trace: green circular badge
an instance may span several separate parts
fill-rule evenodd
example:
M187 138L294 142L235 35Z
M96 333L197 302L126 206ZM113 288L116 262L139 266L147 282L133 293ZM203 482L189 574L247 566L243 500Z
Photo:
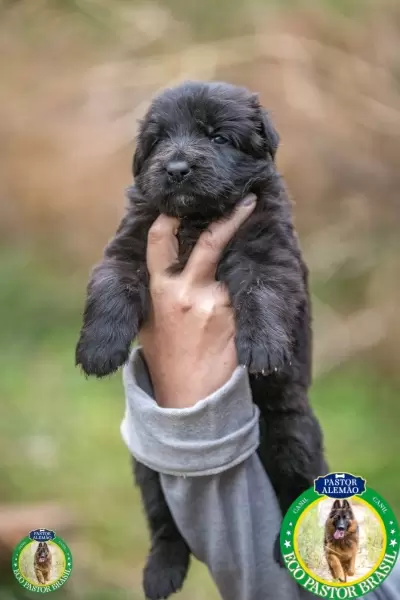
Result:
M285 565L297 583L317 596L324 598L341 600L361 597L380 586L387 577L396 563L399 554L400 538L398 523L388 503L376 492L366 486L366 481L350 474L329 474L316 480L313 488L309 489L294 502L284 518L280 535L280 546Z
M66 582L72 572L72 556L67 544L52 531L45 529L38 529L30 532L28 536L22 539L15 548L12 558L12 570L18 582L26 589L33 592L45 593L57 590Z

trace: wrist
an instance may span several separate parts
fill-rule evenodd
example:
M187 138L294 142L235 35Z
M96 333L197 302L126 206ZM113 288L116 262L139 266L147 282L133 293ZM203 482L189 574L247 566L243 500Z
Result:
M212 361L198 361L184 362L176 360L171 362L169 368L168 361L164 361L159 357L154 360L144 351L145 359L148 367L153 387L155 400L160 407L167 408L189 408L218 390L230 379L237 366L236 354L214 357Z

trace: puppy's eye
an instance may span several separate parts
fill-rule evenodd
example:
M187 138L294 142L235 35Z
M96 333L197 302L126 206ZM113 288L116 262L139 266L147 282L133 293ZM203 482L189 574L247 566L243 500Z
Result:
M211 137L211 141L215 144L220 145L227 144L228 142L227 138L221 135L214 135Z
M152 134L150 140L151 145L151 149L153 149L159 143L164 140L168 138L167 132L163 129L157 129L152 132Z
M161 135L156 135L158 136L154 136L151 141L151 147L152 149L163 139Z

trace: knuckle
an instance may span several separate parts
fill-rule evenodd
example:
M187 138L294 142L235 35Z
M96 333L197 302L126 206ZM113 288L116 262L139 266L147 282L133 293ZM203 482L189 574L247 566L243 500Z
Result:
M196 307L198 312L209 319L213 317L219 312L219 308L218 303L214 295L209 294L201 300Z
M166 282L164 278L160 277L153 277L150 281L150 290L151 294L153 297L157 297L164 296L166 292Z
M179 310L183 312L187 312L193 308L193 301L190 295L186 289L181 289L177 295L176 300L176 305Z
M216 237L213 233L212 231L205 231L200 238L199 242L200 244L204 249L213 253L217 252L219 249L218 243Z
M232 307L231 306L231 300L227 290L223 289L218 289L218 291L216 297L216 305L220 308Z
M217 305L213 303L211 304L209 304L203 308L203 310L204 314L208 316L209 318L214 317L218 314L219 311Z
M148 234L148 243L153 244L158 244L164 238L165 234L165 229L163 225L159 223L154 223L150 228Z

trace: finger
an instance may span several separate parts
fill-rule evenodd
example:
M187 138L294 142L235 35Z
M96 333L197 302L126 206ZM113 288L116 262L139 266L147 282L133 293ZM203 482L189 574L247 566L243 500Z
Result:
M253 194L248 194L238 205L236 209L228 219L220 220L212 223L208 229L202 233L191 254L183 273L183 277L187 277L192 281L214 280L216 269L222 253L228 243L242 224L243 224L253 211L256 205L256 196Z
M149 229L147 241L147 264L148 270L151 276L158 274L164 274L167 268L177 260L178 254L178 242L176 236L179 226L179 220L165 215L160 215Z

